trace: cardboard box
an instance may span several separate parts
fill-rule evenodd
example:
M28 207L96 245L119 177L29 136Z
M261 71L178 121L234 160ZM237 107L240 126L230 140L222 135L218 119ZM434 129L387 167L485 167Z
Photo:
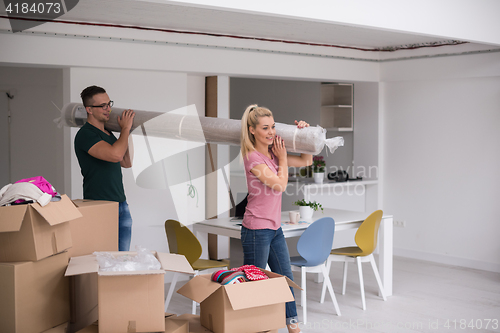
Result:
M69 323L65 323L55 327L41 333L68 333L69 328ZM77 331L77 333L98 333L98 326L97 322L92 324L91 324L86 327L82 329Z
M80 330L76 333L98 333L99 331L98 327L98 323L96 322L92 324L83 329Z
M190 316L196 317L192 319L178 317L174 314L165 314L165 333L213 333L208 330L202 327L200 323L199 316L191 315ZM78 330L77 333L99 333L99 326L97 321L81 330ZM67 329L68 323L64 324L44 332L42 333L68 333ZM193 329L190 329L191 325L193 325Z
M66 277L69 279L70 291L70 318L68 326L67 333L74 333L90 325L98 320L98 283L97 274L83 274L81 275L72 276Z
M118 251L118 203L109 201L77 199L73 201L82 215L82 217L69 221L73 246L68 251L70 257L89 255L96 251ZM86 274L70 277L70 303L71 317L67 329L67 333L74 333L89 326L98 319L97 275L93 274Z
M186 319L178 319L177 315L173 315L165 318L165 333L190 333L189 326L189 321Z
M166 314L165 323L165 333L213 333L213 332L203 327L201 324L199 315L185 314L179 316L168 314L170 315ZM77 331L77 333L98 333L98 323L96 322L82 329ZM44 333L67 333L68 323L66 323L61 325L43 332ZM262 333L278 333L278 330L270 330Z
M68 249L72 246L70 227L67 222L82 216L81 214L72 202L66 195L62 195L61 201L51 202L43 207L36 203L31 204L0 207L0 262L35 261L60 253Z
M202 333L206 332L211 333L211 332L205 329L199 331L197 330L193 331L189 330L189 325L191 321L187 319L178 319L175 314L169 314L165 313L165 333ZM91 324L80 330L76 331L78 333L98 333L99 330L98 325L98 321ZM51 329L43 332L44 333L68 333L69 327L69 323L66 323ZM201 328L201 324L199 324L199 316L195 316L198 317L198 324Z
M270 278L265 280L247 282L238 284L224 285L211 281L211 274L197 275L177 291L181 295L200 303L200 317L202 326L216 333L252 333L278 329L286 326L285 313L285 303L295 299L288 287L301 288L286 277L266 270L262 270Z
M99 271L99 266L94 255L75 257L71 258L65 276L71 276L85 274L98 274L98 300L99 332L159 332L165 330L164 302L164 271L169 271L194 274L191 266L184 256L180 255L163 253L155 253L161 264L161 270L154 270L127 272L105 272ZM135 255L135 252L112 252L114 256Z
M68 323L64 323L64 324L59 325L55 327L54 327L42 332L43 333L66 333L66 330Z
M212 333L211 331L201 325L200 317L199 315L187 314L183 314L172 319L177 320L183 320L188 322L189 324L189 333Z
M0 263L0 332L38 333L61 324L69 320L69 292L68 279L63 276L68 262L68 256L66 252L34 262L22 262Z
M69 222L72 240L72 246L68 251L70 257L74 257L92 254L94 251L118 251L118 218L119 210L117 202L94 200L83 200L79 199L73 201L82 216Z
M78 331L77 333L98 333L99 331L98 327L98 323L96 322L92 324L83 329Z

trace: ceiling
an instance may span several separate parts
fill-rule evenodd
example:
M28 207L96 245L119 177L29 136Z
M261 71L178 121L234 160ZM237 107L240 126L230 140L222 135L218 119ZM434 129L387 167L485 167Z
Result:
M446 43L452 42L444 38L440 38L342 25L337 24L309 21L299 19L271 16L263 14L245 13L219 9L203 8L165 3L138 1L110 0L82 0L69 12L60 18L64 20L144 27L231 36L236 37L269 39L292 42L332 45L366 49L396 49L400 47Z

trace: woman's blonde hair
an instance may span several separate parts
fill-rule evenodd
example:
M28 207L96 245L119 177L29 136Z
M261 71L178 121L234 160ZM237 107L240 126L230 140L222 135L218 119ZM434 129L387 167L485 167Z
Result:
M250 131L250 127L256 128L259 123L259 117L271 117L273 116L272 112L268 109L255 104L247 107L243 115L241 122L241 151L242 157L246 157L249 152L255 150L255 139L254 135Z

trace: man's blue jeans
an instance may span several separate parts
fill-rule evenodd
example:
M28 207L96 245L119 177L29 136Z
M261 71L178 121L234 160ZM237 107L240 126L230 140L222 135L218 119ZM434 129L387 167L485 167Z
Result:
M267 263L273 272L286 276L293 281L289 252L281 227L277 230L267 229L258 229L256 230L248 229L242 226L241 231L241 239L244 256L244 264L253 265L265 269ZM286 325L297 323L297 314L295 301L286 303ZM291 288L292 293L293 295L293 289Z
M132 220L131 213L130 215L129 207L126 201L119 203L119 251L129 251L130 249L131 238Z

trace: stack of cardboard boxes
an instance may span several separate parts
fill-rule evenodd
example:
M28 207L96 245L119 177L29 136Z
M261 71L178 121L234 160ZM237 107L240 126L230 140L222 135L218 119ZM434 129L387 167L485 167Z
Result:
M42 208L38 203L23 205L0 207L0 296L0 332L38 333L52 327L68 321L70 317L69 294L69 281L64 276L69 257L67 251L72 245L69 221L83 217L78 209L67 196L63 195L61 201L50 203Z
M193 274L193 270L183 255L155 253L162 266L158 271L117 272L98 272L98 265L93 252L98 251L118 251L118 204L114 202L79 200L72 201L63 194L61 201L51 202L43 208L38 203L23 205L0 207L0 333L37 333L146 332L191 333L277 332L277 328L285 327L285 302L294 299L288 286L299 287L286 278L270 272L266 272L271 279L235 285L223 286L210 280L210 275L201 275L194 278L179 290L181 294L200 303L200 316L186 314L179 316L164 313L164 271L171 271ZM117 252L114 255L132 255L135 253Z
M85 326L97 319L97 278L90 275L76 279L64 277L70 257L93 253L95 251L118 251L118 204L114 202L100 201L71 200L63 194L60 201L53 201L42 208L38 203L0 207L0 296L0 332L25 333L39 333L63 324L76 330L77 326Z

